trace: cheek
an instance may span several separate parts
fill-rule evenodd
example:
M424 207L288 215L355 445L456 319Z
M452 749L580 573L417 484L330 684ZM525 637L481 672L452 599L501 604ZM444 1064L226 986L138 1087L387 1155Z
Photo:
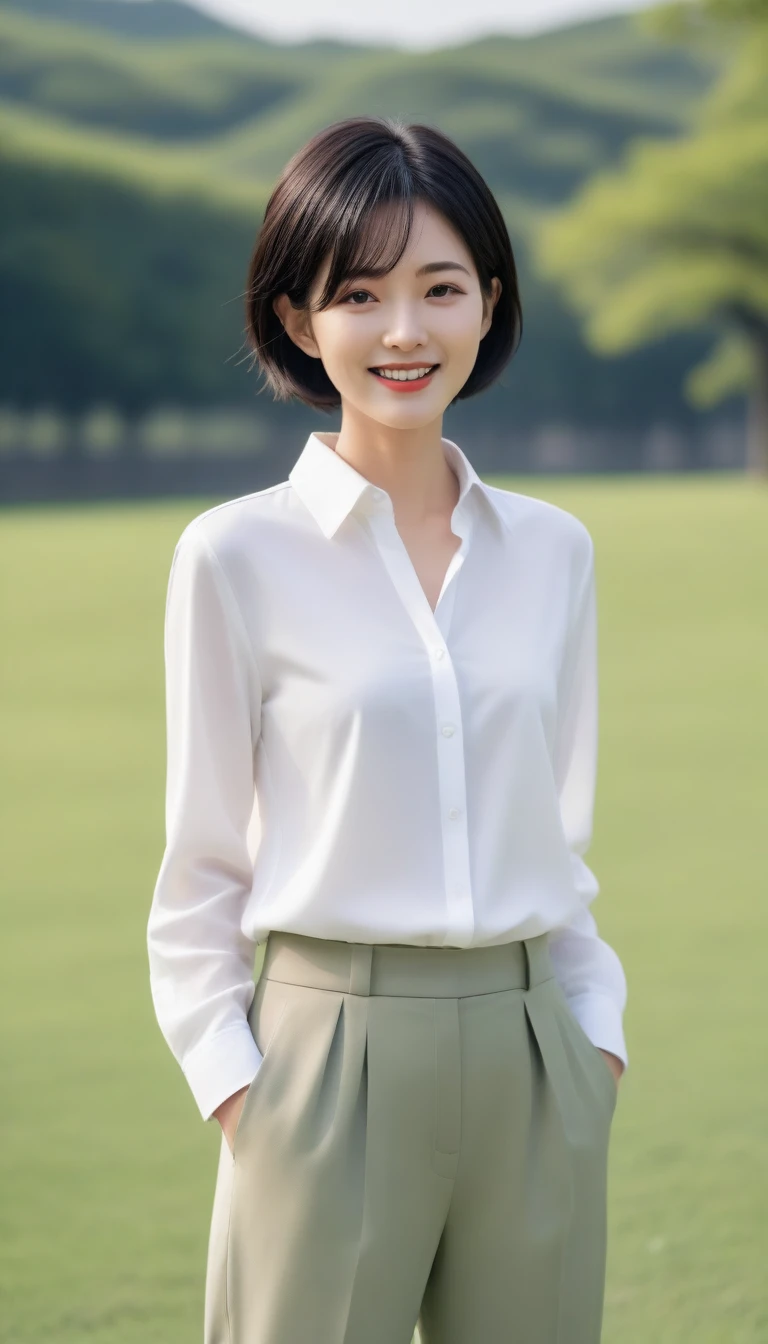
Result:
M443 314L443 321L441 325L446 339L459 346L472 347L478 340L482 322L482 306L478 299L477 303L466 302L459 305Z
M336 371L343 376L345 370L353 371L360 366L361 356L365 343L361 325L343 323L331 319L315 329L315 335L324 365L330 371Z

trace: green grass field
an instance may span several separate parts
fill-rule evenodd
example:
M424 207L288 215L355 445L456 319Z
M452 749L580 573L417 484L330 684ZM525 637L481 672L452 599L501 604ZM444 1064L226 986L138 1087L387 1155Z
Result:
M3 575L3 741L2 1102L0 1109L0 1340L7 1344L190 1344L201 1339L205 1254L219 1143L216 1123L205 1125L156 1024L149 991L144 930L163 843L164 731L162 624L167 575L175 539L188 519L215 500L169 502L7 510L0 517L0 563ZM768 808L768 490L735 476L608 479L514 478L495 483L552 500L582 517L595 539L600 631L601 728L595 836L589 859L603 889L593 908L603 933L621 955L630 984L626 1023L630 1062L615 1113L611 1151L610 1242L603 1344L757 1344L768 1339L766 1193L768 1094L766 1083L766 818Z

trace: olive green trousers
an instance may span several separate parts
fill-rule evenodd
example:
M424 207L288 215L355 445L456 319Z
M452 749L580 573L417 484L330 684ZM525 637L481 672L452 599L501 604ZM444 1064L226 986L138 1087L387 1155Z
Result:
M417 1323L422 1344L598 1344L601 1334L606 1262L608 1145L618 1090L609 1066L577 1022L554 975L546 934L497 946L467 949L333 941L276 931L270 934L248 1019L263 1060L245 1096L231 1152L223 1134L211 1222L205 1295L204 1344L410 1344Z

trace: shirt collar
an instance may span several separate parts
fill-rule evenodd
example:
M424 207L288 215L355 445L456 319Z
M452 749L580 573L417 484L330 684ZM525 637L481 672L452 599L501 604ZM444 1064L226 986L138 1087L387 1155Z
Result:
M313 432L309 436L301 453L289 474L290 484L313 516L326 537L331 538L351 511L359 505L367 509L379 506L381 499L388 508L389 497L328 446ZM483 482L460 447L453 441L443 438L446 459L456 472L461 487L457 507L463 507L471 493L484 498L502 523L506 521L497 494Z

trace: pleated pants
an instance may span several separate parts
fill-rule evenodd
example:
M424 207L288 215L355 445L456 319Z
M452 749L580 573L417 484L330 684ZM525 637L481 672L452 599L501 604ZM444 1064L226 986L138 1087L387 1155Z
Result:
M607 1062L577 1022L553 973L546 935L489 947L468 949L342 942L274 931L270 934L248 1017L263 1062L246 1093L231 1152L223 1134L213 1203L205 1289L204 1344L410 1344L417 1323L422 1344L599 1344L606 1266L608 1146L618 1089Z

